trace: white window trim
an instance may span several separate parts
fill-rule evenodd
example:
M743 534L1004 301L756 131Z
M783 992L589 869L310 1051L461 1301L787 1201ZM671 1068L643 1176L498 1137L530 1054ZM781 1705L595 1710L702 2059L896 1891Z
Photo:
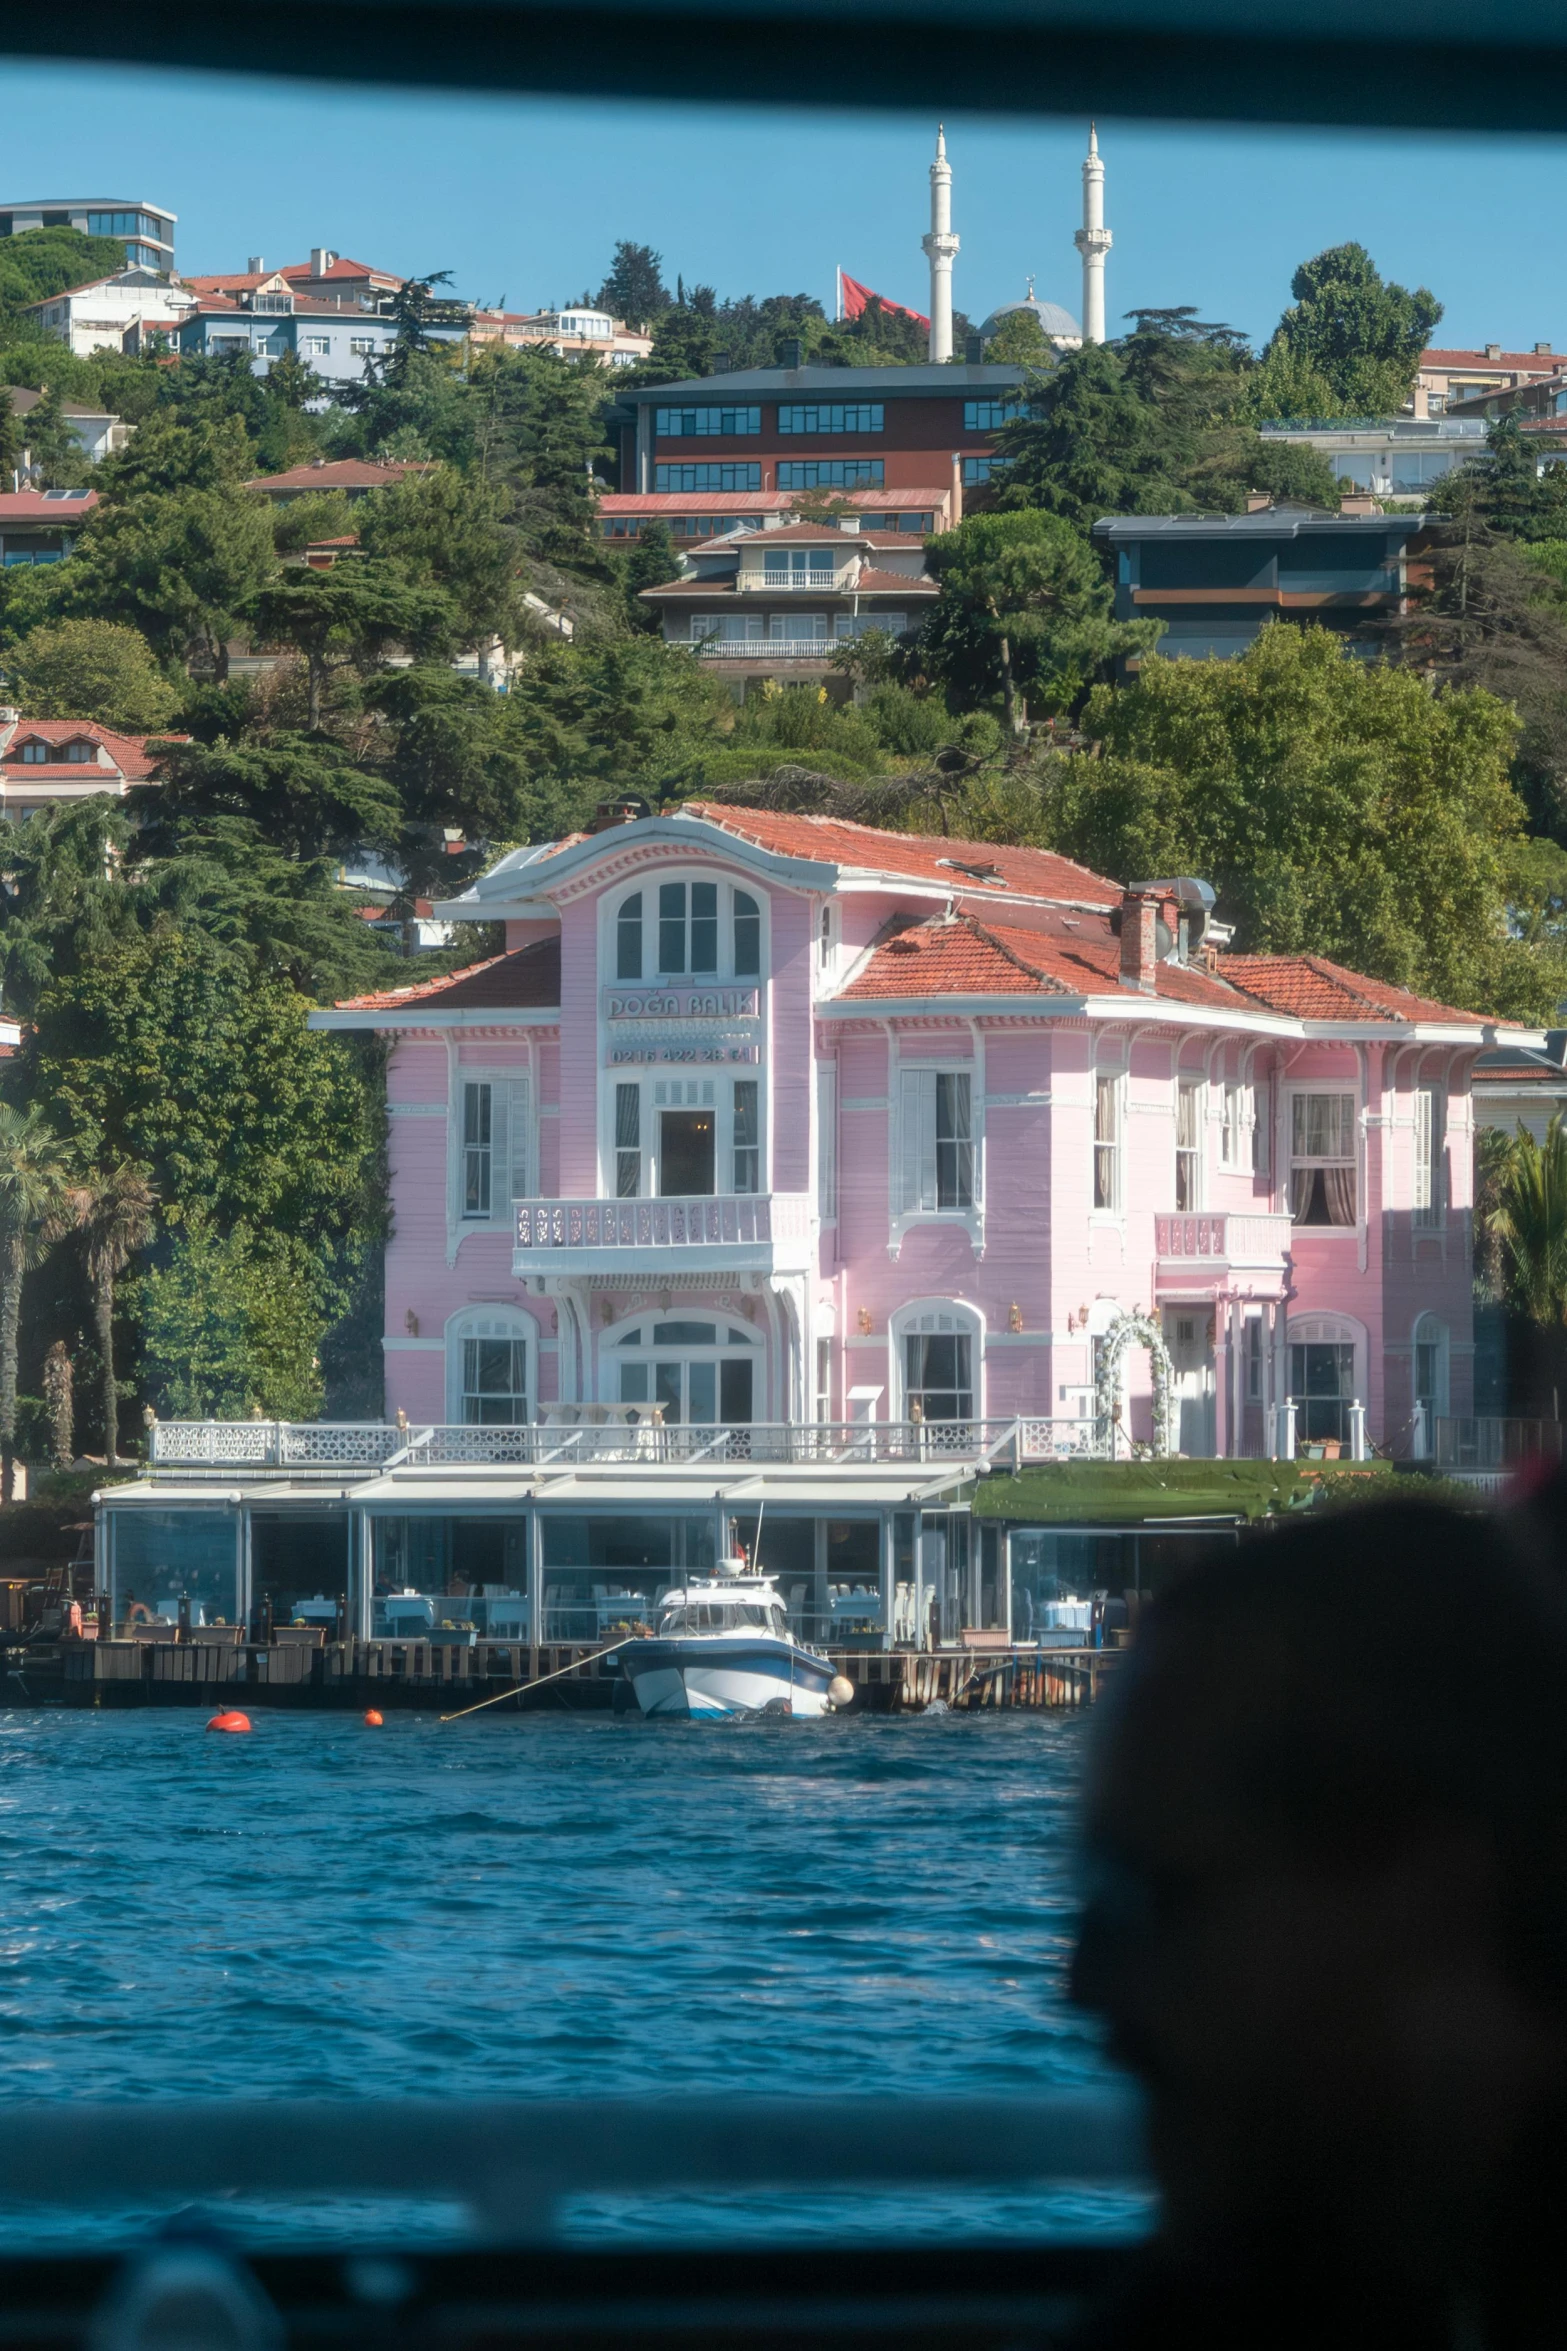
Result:
M983 1258L985 1247L985 1079L982 1043L976 1038L973 1056L894 1058L889 1090L889 1256L897 1261L907 1233L918 1226L949 1226L967 1230L975 1258ZM973 1155L972 1202L968 1208L910 1208L905 1205L904 1075L913 1073L964 1076L970 1080L970 1142Z
M538 1328L532 1316L520 1309L500 1304L467 1306L449 1318L444 1331L446 1415L448 1425L463 1424L463 1341L474 1336L503 1336L523 1341L525 1398L529 1419L538 1410Z
M906 1423L910 1417L906 1385L906 1337L917 1334L919 1320L931 1314L951 1316L971 1340L972 1420L979 1421L985 1418L986 1320L981 1310L969 1301L947 1297L926 1297L910 1301L894 1311L888 1321L888 1340L891 1359L888 1394L892 1404L891 1419Z
M642 986L764 988L770 967L770 896L753 878L716 866L653 863L629 877L602 900L600 939L601 984L608 989ZM718 968L713 972L664 974L656 969L660 887L670 884L716 883L718 887ZM737 893L751 897L760 914L758 972L739 974L734 971L734 900ZM642 978L635 980L618 977L618 932L621 907L640 892L642 899ZM688 897L686 917L688 948L691 916Z
M1174 1159L1171 1170L1172 1184L1171 1192L1172 1208L1177 1202L1180 1152L1180 1107L1183 1094L1190 1094L1193 1100L1194 1142L1190 1147L1195 1163L1195 1197L1183 1207L1176 1207L1176 1213L1200 1214L1208 1207L1209 1156L1207 1128L1210 1106L1210 1091L1207 1081L1197 1073L1175 1073L1172 1106L1172 1124Z
M1281 1169L1280 1192L1284 1213L1293 1216L1294 1130L1293 1108L1296 1097L1319 1095L1349 1095L1352 1100L1352 1150L1349 1164L1353 1166L1356 1186L1356 1216L1348 1225L1292 1225L1292 1230L1317 1240L1325 1237L1337 1241L1363 1239L1366 1228L1366 1175L1364 1141L1364 1107L1358 1078L1349 1081L1328 1079L1293 1081L1280 1086ZM1313 1165L1328 1164L1312 1160Z
M698 1298L666 1312L650 1307L621 1319L599 1335L598 1383L603 1404L619 1405L619 1367L625 1364L645 1364L651 1372L646 1410L653 1407L651 1368L656 1362L713 1363L748 1361L752 1366L752 1425L763 1418L769 1366L769 1334L765 1327L752 1326L727 1306L717 1302L710 1308ZM628 1331L651 1331L657 1323L679 1320L711 1321L720 1335L712 1346L688 1343L623 1345ZM744 1328L750 1333L743 1347L727 1340L728 1328ZM721 1399L721 1378L715 1380L715 1399Z
M1412 1092L1411 1214L1415 1231L1439 1235L1445 1230L1448 1181L1447 1154L1448 1108L1446 1087L1437 1081L1417 1080Z
M1090 1222L1123 1228L1126 1216L1128 1122L1129 1108L1129 1070L1126 1064L1093 1061L1089 1068L1088 1135L1089 1163L1088 1197ZM1116 1199L1110 1206L1099 1206L1095 1200L1098 1139L1097 1124L1098 1089L1101 1079L1110 1079L1115 1084L1117 1109L1116 1167Z
M513 1198L532 1196L537 1164L535 1090L530 1064L487 1065L461 1061L454 1042L448 1046L449 1085L447 1115L447 1264L454 1264L465 1237L513 1230ZM471 1083L488 1083L492 1088L505 1089L506 1135L504 1158L505 1180L497 1185L493 1166L490 1213L483 1219L464 1216L464 1089Z
M837 1080L838 1074L836 1062L817 1062L815 1105L817 1125L815 1163L817 1220L824 1226L836 1225L838 1217L839 1154Z

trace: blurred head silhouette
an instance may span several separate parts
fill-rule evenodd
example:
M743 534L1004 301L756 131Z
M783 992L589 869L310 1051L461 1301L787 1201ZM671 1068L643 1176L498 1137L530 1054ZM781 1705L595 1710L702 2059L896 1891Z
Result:
M1420 1503L1324 1513L1257 1539L1191 1573L1152 1606L1099 1729L1086 1802L1085 1903L1074 1995L1106 2020L1116 2053L1146 2085L1163 2206L1160 2248L1167 2276L1201 2284L1214 2318L1248 2308L1263 2341L1533 2343L1535 2285L1567 2183L1567 2133L1557 2130L1567 2088L1567 1611L1553 1575L1513 1551L1500 1525Z

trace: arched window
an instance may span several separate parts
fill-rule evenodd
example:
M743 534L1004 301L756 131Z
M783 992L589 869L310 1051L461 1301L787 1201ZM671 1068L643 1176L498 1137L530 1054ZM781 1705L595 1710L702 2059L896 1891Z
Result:
M901 1394L901 1418L911 1421L936 1422L968 1421L978 1416L980 1331L977 1315L954 1303L912 1306L892 1318Z
M670 879L631 890L614 908L613 972L617 981L741 978L760 978L762 969L762 907L756 895L717 880Z
M472 1425L523 1425L529 1420L530 1354L534 1328L531 1318L512 1308L490 1307L468 1310L447 1326L448 1417L452 1423Z
M726 1313L711 1317L686 1314L678 1318L645 1316L616 1337L611 1352L613 1393L605 1400L660 1409L664 1425L743 1426L752 1422L759 1397L761 1333Z

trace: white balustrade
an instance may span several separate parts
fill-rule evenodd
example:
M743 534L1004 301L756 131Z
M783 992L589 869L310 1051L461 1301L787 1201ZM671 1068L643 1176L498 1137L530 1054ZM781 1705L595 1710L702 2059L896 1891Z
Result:
M1155 1216L1155 1252L1160 1261L1192 1261L1209 1265L1240 1264L1259 1266L1281 1266L1289 1248L1293 1222L1287 1214L1262 1211L1214 1211Z
M1105 1449L1101 1424L1091 1418L827 1423L668 1424L658 1412L586 1406L550 1408L550 1418L539 1423L430 1425L159 1421L151 1430L151 1462L158 1469L376 1470L439 1465L570 1467L581 1462L806 1464L815 1466L964 1461L1007 1467L1024 1462L1098 1457Z
M808 1198L807 1194L737 1194L692 1198L529 1200L515 1202L518 1250L540 1252L592 1249L667 1250L691 1248L764 1246L781 1242L804 1242L808 1237Z

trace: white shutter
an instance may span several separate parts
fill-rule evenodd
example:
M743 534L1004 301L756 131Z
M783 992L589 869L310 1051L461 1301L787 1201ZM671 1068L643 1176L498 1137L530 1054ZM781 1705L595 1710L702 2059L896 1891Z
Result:
M1429 1212L1433 1205L1432 1171L1433 1107L1431 1089L1423 1086L1416 1088L1414 1096L1414 1163L1413 1205L1416 1210Z
M531 1163L530 1086L528 1077L511 1079L509 1088L510 1152L508 1175L498 1219L510 1226L513 1200L529 1197L531 1192L530 1168Z
M836 1070L822 1065L817 1072L817 1169L818 1215L824 1220L834 1220L837 1214L836 1115Z
M900 1197L903 1214L935 1210L937 1195L936 1158L936 1091L934 1071L904 1068L900 1073L901 1137L901 1174Z
M510 1166L510 1116L509 1089L504 1080L489 1080L491 1106L489 1167L490 1181L488 1222L492 1225L509 1221L509 1204L506 1199Z

